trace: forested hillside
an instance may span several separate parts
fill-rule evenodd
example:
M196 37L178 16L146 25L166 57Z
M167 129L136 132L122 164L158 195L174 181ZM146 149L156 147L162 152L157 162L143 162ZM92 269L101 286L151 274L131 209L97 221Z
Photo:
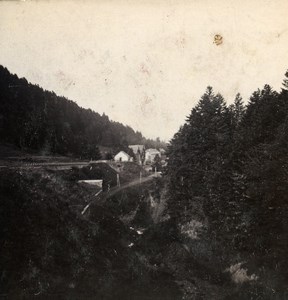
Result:
M169 181L169 212L180 230L190 237L190 244L194 258L206 263L220 274L230 267L230 271L241 275L238 282L255 282L249 287L238 291L234 299L287 299L288 265L287 255L288 249L288 131L288 71L281 92L276 92L268 84L254 92L246 106L238 93L232 105L228 106L222 96L214 93L212 88L208 87L204 95L192 110L185 123L171 141L167 177Z
M111 121L105 114L101 115L89 109L84 109L80 107L74 102L62 97L57 96L55 93L44 90L38 86L29 83L23 78L19 79L17 75L13 75L5 68L0 65L0 140L17 146L23 149L32 149L45 154L54 154L69 155L80 158L91 158L96 159L100 158L99 146L110 147L116 151L120 149L125 150L129 144L146 144L147 147L162 147L162 142L144 138L140 132L135 131L130 127L117 122Z

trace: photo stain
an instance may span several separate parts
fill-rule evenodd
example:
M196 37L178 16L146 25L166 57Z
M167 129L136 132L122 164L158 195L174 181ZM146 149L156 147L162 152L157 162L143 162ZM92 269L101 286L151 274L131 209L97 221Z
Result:
M223 42L223 38L220 34L216 34L214 37L214 42L213 43L217 45L215 46L218 46L222 44Z
M143 63L142 63L140 67L140 72L147 75L148 76L152 75L151 74L150 71L149 71L147 66Z

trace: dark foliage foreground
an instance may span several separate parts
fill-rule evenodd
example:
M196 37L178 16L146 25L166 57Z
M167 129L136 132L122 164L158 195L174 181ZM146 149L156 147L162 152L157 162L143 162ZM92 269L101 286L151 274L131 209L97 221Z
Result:
M146 261L143 257L128 246L134 238L129 229L108 209L94 204L89 213L89 218L85 218L72 207L79 205L83 207L93 198L94 192L72 182L53 172L42 170L11 170L5 169L0 171L0 294L3 299L159 299L179 299L179 293L175 283L171 279L171 275L155 271Z
M222 96L213 94L213 89L209 87L171 142L167 175L169 182L169 212L175 223L184 233L190 225L190 235L196 239L190 245L195 256L203 260L210 260L209 264L220 273L231 266L243 263L246 269L242 278L248 285L258 285L253 292L246 287L235 299L287 299L288 267L288 161L288 82L286 77L282 91L278 94L267 85L253 93L246 108L238 94L233 105L227 106Z

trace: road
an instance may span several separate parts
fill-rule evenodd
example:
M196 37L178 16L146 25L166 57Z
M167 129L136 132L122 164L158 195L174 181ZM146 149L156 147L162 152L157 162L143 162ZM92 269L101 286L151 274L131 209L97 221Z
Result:
M123 185L114 187L108 191L107 192L103 192L101 191L96 194L94 199L87 205L85 207L82 212L82 214L83 216L90 206L92 204L97 201L97 204L103 204L106 200L108 198L123 190L127 188L145 183L151 181L152 179L162 176L158 173L154 174L153 174L147 177L142 178L138 178L134 180Z
M70 162L38 162L40 163L32 162L8 162L0 164L0 168L20 168L24 169L39 168L47 167L49 168L64 169L68 169L73 167L77 167L79 168L83 167L88 166L92 163L105 163L112 168L108 161L92 161ZM109 191L105 192L101 192L96 194L94 199L83 209L82 214L85 214L90 205L96 201L100 204L106 201L106 199L127 188L145 183L152 180L156 177L161 177L160 173L154 173L151 175L146 177L138 178L130 182L124 184L120 186L113 187Z

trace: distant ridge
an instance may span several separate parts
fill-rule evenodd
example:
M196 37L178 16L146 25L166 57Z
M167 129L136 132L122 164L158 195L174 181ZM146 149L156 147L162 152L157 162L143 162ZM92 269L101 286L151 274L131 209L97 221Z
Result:
M146 146L161 147L163 143L144 138L140 132L134 130L130 127L117 122L113 122L104 114L102 115L89 109L85 109L80 107L74 102L63 97L58 96L53 92L44 90L37 85L28 83L26 79L10 73L5 67L0 66L0 139L4 142L10 143L22 149L31 149L36 150L45 154L59 154L91 159L98 159L102 156L98 147L109 149L109 151L115 153L120 150L125 150L129 151L128 145L133 144L145 144Z

